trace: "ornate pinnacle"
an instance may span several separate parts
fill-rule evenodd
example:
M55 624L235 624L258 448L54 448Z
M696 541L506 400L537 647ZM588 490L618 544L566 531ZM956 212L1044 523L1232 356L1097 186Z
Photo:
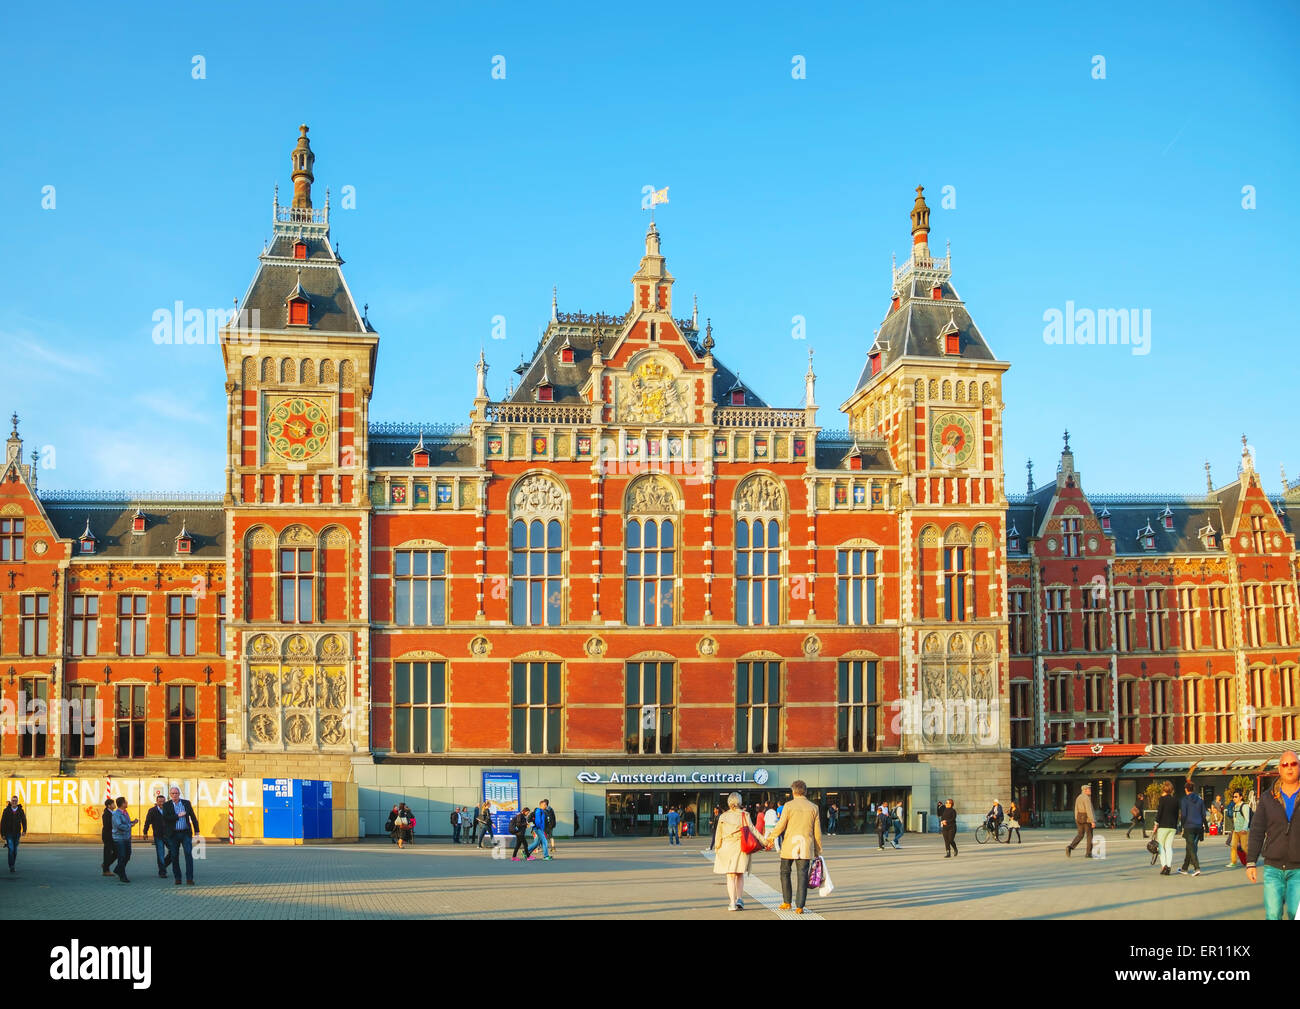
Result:
M1064 432L1064 445L1063 452L1070 453L1069 436L1069 432L1067 428Z
M1204 464L1206 475L1206 485L1208 493L1213 493L1213 485L1211 473L1211 465L1208 459L1207 459Z
M711 352L715 344L712 335L711 318L706 318L706 335L703 342L703 346L706 352Z
M1026 462L1028 492L1032 496L1034 490L1033 473L1033 467L1032 458Z
M13 428L12 435L13 437L17 437L18 431L19 416L15 411L11 417L11 423Z

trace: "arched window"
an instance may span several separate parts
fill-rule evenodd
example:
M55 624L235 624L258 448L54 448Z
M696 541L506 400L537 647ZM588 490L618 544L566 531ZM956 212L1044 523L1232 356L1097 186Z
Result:
M625 611L626 624L634 626L671 626L674 621L676 588L679 498L671 481L659 476L649 475L634 481L628 488L625 505L626 514Z
M779 623L781 530L777 519L740 519L736 523L736 566L737 588L736 603L737 623L741 625L773 625Z
M560 521L552 519L544 523L539 518L528 521L517 519L513 522L511 538L512 564L512 593L511 622L517 626L557 626L561 623L563 538Z
M627 526L626 606L626 623L637 626L672 626L673 616L676 577L676 541L674 521L669 518L630 519Z

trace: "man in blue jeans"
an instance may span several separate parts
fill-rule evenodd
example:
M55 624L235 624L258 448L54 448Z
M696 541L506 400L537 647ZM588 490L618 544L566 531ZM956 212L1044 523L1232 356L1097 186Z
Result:
M680 828L680 822L679 815L675 806L669 808L667 816L667 831L670 844L680 844L679 834Z
M1178 870L1178 874L1189 874L1196 877L1201 874L1198 853L1198 845L1205 827L1206 810L1203 799L1195 791L1195 784L1189 780L1185 782L1185 794L1180 803L1180 820L1185 842L1185 859L1182 867Z
M193 835L198 829L196 818L190 802L181 798L179 788L174 786L169 789L170 800L164 807L163 815L168 829L167 838L175 885L181 885L180 855L183 850L185 858L185 882L190 885L194 885L193 857L192 852Z
M7 846L8 866L11 873L16 872L16 856L21 837L27 832L27 817L19 800L15 794L9 801L0 817L0 836L4 837Z
M164 813L165 800L163 794L159 793L155 795L155 805L147 813L143 829L143 837L148 838L152 829L155 848L158 874L160 878L166 878L166 869L170 862L168 851L166 819Z
M1279 759L1279 780L1260 799L1249 832L1246 877L1251 884L1259 881L1257 861L1263 861L1264 907L1266 920L1281 920L1285 906L1288 918L1295 918L1300 905L1300 830L1291 830L1292 820L1300 793L1300 763L1295 752L1287 750Z
M549 861L552 857L550 853L549 841L546 834L547 818L547 810L549 806L549 799L542 799L534 813L534 822L539 843L543 850L543 859Z

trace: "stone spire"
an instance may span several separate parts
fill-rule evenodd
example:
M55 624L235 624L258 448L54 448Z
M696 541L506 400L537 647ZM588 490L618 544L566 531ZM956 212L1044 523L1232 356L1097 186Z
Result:
M307 135L310 128L305 124L300 126L300 134L296 146L291 152L292 176L294 187L293 208L311 208L311 186L314 180L313 170L314 158Z
M917 258L928 259L930 254L928 248L929 220L930 212L923 195L923 186L918 185L916 189L917 196L910 215L912 226L913 254Z
M1031 496L1034 492L1033 469L1032 459L1028 459L1026 464L1027 474L1027 482L1028 492Z
M551 321L553 322L557 321L558 315L558 289L557 285L553 285L553 290L551 310Z
M653 219L649 225L645 240L645 254L633 279L633 309L638 310L660 311L671 314L671 289L674 279L667 270L665 260L660 251L660 237Z
M816 409L815 396L815 384L816 376L813 370L813 360L814 350L810 347L808 351L808 368L805 375L806 391L805 409Z
M23 444L18 432L19 416L15 411L11 417L12 431L6 443L6 462L21 464L22 450Z
M693 308L691 321L693 330L698 330L698 296L693 294Z
M1206 475L1206 483L1207 493L1212 494L1214 490L1211 473L1211 465L1208 459L1204 462L1204 466Z
M1241 439L1242 443L1241 470L1244 473L1254 473L1254 460L1249 448L1247 434L1242 434Z

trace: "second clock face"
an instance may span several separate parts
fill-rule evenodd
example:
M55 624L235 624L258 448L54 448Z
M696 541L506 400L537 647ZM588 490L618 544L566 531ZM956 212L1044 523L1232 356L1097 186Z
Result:
M270 452L286 461L305 462L314 458L324 450L329 442L330 428L329 418L325 406L314 400L297 397L289 397L271 401L268 407L266 423L266 440Z
M966 466L973 455L975 444L975 434L970 420L962 414L954 413L942 413L933 419L931 436L934 465L941 468L954 468Z

